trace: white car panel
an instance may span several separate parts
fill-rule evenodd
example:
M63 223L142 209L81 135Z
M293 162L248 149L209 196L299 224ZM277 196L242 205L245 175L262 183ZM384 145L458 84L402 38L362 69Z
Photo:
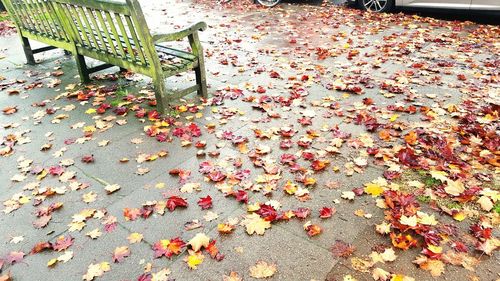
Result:
M403 5L407 7L436 8L460 9L469 9L471 5L471 0L405 0ZM486 1L490 1L488 0L475 0L481 2ZM494 1L500 1L500 0L491 0Z
M472 0L471 5L471 9L484 10L500 10L500 0Z

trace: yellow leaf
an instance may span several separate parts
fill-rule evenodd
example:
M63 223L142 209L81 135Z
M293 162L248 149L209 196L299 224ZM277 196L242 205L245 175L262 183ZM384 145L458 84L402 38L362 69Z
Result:
M90 108L84 112L87 114L95 114L96 113L96 109L92 108Z
M143 234L135 232L133 233L131 233L127 238L130 244L138 243L142 241L143 237ZM168 243L167 244L168 246Z
M365 183L365 190L364 188L365 193L372 195L372 197L376 197L383 193L384 189L383 187L382 187L378 184L371 183L367 183L366 185Z
M204 259L204 255L200 252L192 252L185 260L187 263L190 269L196 269L198 265L202 263Z
M271 226L270 222L265 220L261 218L258 214L253 213L248 215L247 215L245 219L240 223L246 227L246 232L251 235L255 233L259 235L263 235L266 229L270 228Z
M443 171L431 170L430 173L431 177L435 179L439 180L443 182L446 182L448 180L447 175L448 175L447 172Z
M54 258L50 260L49 260L47 264L48 267L52 267L55 266L56 262L57 264L57 260L58 259Z
M453 218L458 221L462 221L467 217L464 212L457 212L453 214Z

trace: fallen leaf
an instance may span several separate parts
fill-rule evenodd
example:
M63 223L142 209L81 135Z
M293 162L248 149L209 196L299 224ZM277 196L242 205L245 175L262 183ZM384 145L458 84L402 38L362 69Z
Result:
M264 261L258 261L254 266L250 267L249 272L250 270L250 276L254 278L261 279L267 278L272 276L276 273L277 269L276 265L274 264L268 263Z

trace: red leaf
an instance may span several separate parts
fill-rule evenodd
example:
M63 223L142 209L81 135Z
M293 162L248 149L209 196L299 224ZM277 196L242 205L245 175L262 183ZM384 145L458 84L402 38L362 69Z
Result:
M238 202L242 202L246 204L248 203L248 195L246 191L242 190L238 190L235 195L236 199Z
M208 174L209 179L215 182L219 182L223 181L226 177L226 175L222 173L223 172L216 170L212 170L214 171L211 171L209 175Z
M326 219L324 218L329 218L337 211L334 208L324 207L319 211L320 215L320 218Z
M205 197L199 199L198 204L203 210L208 209L212 207L212 199L209 195Z
M187 201L184 201L186 200L182 198L177 196L172 196L167 199L166 206L169 210L170 211L176 210L174 209L177 207L187 207L188 205Z
M84 163L90 163L94 162L94 158L93 155L86 155L82 157L81 161Z
M52 249L52 245L48 242L39 242L33 247L30 253L30 254L34 254L39 253L45 250Z
M218 261L221 261L224 257L224 255L220 253L218 249L215 245L216 241L214 240L212 240L206 248L205 246L205 250L209 253L212 258Z
M73 239L74 240L71 236L67 235L69 236L61 236L56 239L55 243L53 243L52 248L56 251L61 251L65 250L70 247L73 243Z
M276 211L272 206L268 205L261 205L259 210L255 213L258 213L261 217L267 221L272 221L276 220L277 216L277 212Z
M183 241L178 237L177 237L170 240L161 240L157 242L153 245L154 255L155 258L158 258L164 256L168 258L172 257L174 254L176 255L180 253L182 248L186 245L184 241Z
M303 219L309 216L310 212L311 212L309 208L302 208L302 207L295 210L293 210L293 212L298 218Z

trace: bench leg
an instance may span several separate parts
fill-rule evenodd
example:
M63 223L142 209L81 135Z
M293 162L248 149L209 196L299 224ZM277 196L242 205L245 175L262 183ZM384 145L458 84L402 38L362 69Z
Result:
M78 53L75 57L77 65L78 70L80 75L81 81L82 83L86 83L90 82L89 72L87 67L86 64L85 59L83 55L78 55Z
M153 81L157 105L157 109L161 114L165 114L166 113L166 109L168 109L169 100L169 96L167 88L164 80L162 76L161 78L157 78Z
M22 44L25 55L27 60L27 64L31 65L35 65L35 61L32 48L31 47L28 38L21 36Z
M207 90L206 79L205 67L204 66L203 57L200 57L200 60L199 65L195 70L196 81L199 86L199 88L197 92L199 96L203 97L204 98L208 98L208 94Z
M206 76L204 62L203 53L203 49L201 45L199 39L198 34L199 33L195 32L189 35L188 38L193 54L198 57L198 67L194 69L195 71L197 85L199 85L199 90L197 91L198 95L202 96L203 98L207 98L208 96L206 82Z

